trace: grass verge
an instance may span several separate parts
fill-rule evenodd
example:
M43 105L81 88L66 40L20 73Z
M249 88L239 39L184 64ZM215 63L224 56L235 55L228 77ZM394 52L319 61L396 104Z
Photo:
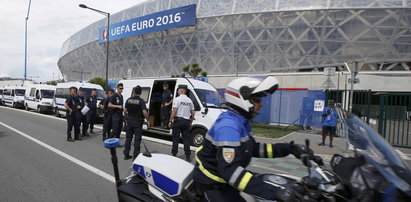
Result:
M293 126L285 127L287 126L270 125L266 123L255 123L255 122L251 124L252 126L252 132L253 136L263 137L270 138L279 138L287 135L295 131L299 130L299 127L297 126Z

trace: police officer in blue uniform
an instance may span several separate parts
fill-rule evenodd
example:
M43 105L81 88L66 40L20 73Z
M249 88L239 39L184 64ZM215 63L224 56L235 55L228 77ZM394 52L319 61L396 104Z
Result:
M75 87L70 87L69 90L70 90L70 94L66 99L64 106L67 110L66 112L67 122L67 141L72 142L74 142L71 135L72 128L74 127L74 139L77 140L81 140L79 136L80 131L79 130L79 124L77 118L77 113L79 113L77 108L78 102L78 100L76 96L77 88Z
M93 128L94 130L94 125L96 117L97 109L97 104L96 89L91 89L91 91L90 96L87 97L85 101L86 105L88 106L89 110L87 114L87 120L86 131L87 131L89 127L90 130L90 134L94 134Z
M186 92L187 94L187 85L178 85L178 97L173 101L172 112L170 118L169 127L173 129L172 134L173 141L172 148L172 155L176 157L178 150L178 145L181 132L182 136L183 142L184 144L184 148L186 159L188 162L190 159L191 150L190 152L189 134L191 122L195 114L194 109L194 105L191 99L187 97Z
M106 94L106 98L100 103L100 107L104 112L103 128L102 139L103 141L107 139L110 135L111 131L112 118L111 113L112 108L109 108L108 105L113 94L115 93L114 90L110 89Z
M195 185L200 195L206 201L245 201L239 194L241 191L270 200L293 201L295 198L294 189L288 189L284 190L265 182L262 175L258 175L247 170L246 168L250 162L252 157L269 158L283 157L292 154L299 158L303 147L290 143L265 144L256 142L251 133L251 119L257 116L262 106L261 99L265 96L274 92L278 87L278 82L276 78L269 76L267 77L248 77L236 79L229 83L225 93L225 97L229 110L221 114L207 134L202 146L200 146L196 152L196 163L193 175Z
M77 117L79 124L79 128L81 124L82 126L82 130L81 131L82 136L89 136L87 133L87 115L83 115L81 112L85 105L85 99L83 95L83 90L81 86L78 90L77 95L78 104L77 106L78 110Z
M125 146L123 151L124 155L124 161L132 158L135 159L139 155L140 151L140 145L142 138L142 127L144 123L144 119L148 120L148 114L146 104L144 100L140 97L142 89L138 84L133 90L135 95L131 97L125 102L124 115L127 120L127 126ZM134 135L134 145L133 158L129 154L133 137ZM150 127L150 123L147 121L147 127Z
M116 87L116 93L112 96L108 105L109 108L111 108L112 124L112 131L110 137L111 138L115 138L113 137L119 138L121 133L123 118L123 99L122 92L124 88L122 83L118 83Z

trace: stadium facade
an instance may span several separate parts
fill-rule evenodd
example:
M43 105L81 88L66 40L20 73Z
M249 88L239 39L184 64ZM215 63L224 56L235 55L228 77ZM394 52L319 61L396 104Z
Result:
M303 0L150 0L112 15L110 21L114 24L158 12L193 4L196 4L196 25L166 30L110 41L109 60L109 79L152 77L164 77L181 73L181 68L187 64L198 63L210 76L256 74L268 74L278 72L295 72L319 70L324 67L336 67L342 70L346 61L366 61L360 67L361 71L376 72L409 72L411 65L411 0L317 0L313 1ZM62 48L58 65L66 80L85 80L96 77L105 77L106 57L106 43L99 43L99 29L106 26L107 19L102 19L81 30L66 40Z

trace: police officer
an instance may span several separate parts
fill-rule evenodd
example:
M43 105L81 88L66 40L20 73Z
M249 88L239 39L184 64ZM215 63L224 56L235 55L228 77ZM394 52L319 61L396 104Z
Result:
M111 113L112 117L112 131L110 137L111 138L115 137L118 138L120 137L121 129L122 129L123 115L123 98L122 94L123 88L124 88L122 83L118 83L116 87L116 93L112 96L108 105L108 107L112 109Z
M78 108L77 118L79 123L79 128L81 124L82 126L82 132L82 136L89 136L87 133L87 115L83 115L81 112L85 105L85 99L83 95L83 90L81 86L78 90L77 96L78 102L77 108Z
M142 90L139 85L134 88L134 96L129 98L125 103L124 114L127 120L127 126L125 146L123 153L124 153L124 161L132 158L135 159L139 155L140 151L140 145L142 137L142 128L144 121L144 117L148 121L148 114L146 104L144 100L140 97ZM134 136L134 147L133 158L129 154L133 137ZM150 123L147 122L147 127L150 127Z
M67 110L66 112L67 122L67 141L72 142L74 142L71 135L72 128L74 127L74 136L75 140L81 140L79 136L79 129L77 117L76 113L79 113L77 108L78 102L77 98L76 97L77 88L75 87L70 87L69 90L70 90L70 94L66 99L64 106Z
M170 90L169 89L169 84L166 82L164 82L163 85L162 101L161 108L161 118L162 126L163 128L167 128L167 124L169 121L171 110L173 98L173 96Z
M102 139L103 141L107 139L110 135L111 131L112 118L111 113L112 108L109 108L108 105L113 94L114 94L114 90L110 89L106 94L106 98L100 103L100 108L104 111L103 130Z
M247 170L246 169L252 157L268 158L283 157L293 153L298 159L304 148L302 145L296 145L292 143L287 143L269 144L257 143L251 135L251 119L258 115L262 106L261 99L265 96L274 92L278 87L278 83L276 78L270 76L266 77L251 77L239 78L229 83L225 93L226 104L231 108L227 111L222 113L208 132L202 146L200 146L196 152L196 163L193 175L194 180L197 191L205 200L214 201L245 201L238 193L242 191L269 200L294 201L296 194L294 187L298 184L293 185L291 189L282 189L275 185L266 183L264 179L264 175L258 175Z
M178 96L173 102L173 107L169 123L169 127L173 129L172 134L173 141L172 148L172 156L176 156L178 152L178 145L180 136L180 132L182 135L186 160L189 161L191 152L190 149L189 137L189 133L192 117L193 119L195 114L194 109L194 105L191 99L187 97L186 92L187 94L187 85L178 85Z
M94 134L93 128L94 130L94 125L96 117L97 108L97 104L96 89L91 89L91 93L89 97L86 98L85 102L89 109L88 113L87 114L87 119L86 132L89 127L90 129L90 134Z

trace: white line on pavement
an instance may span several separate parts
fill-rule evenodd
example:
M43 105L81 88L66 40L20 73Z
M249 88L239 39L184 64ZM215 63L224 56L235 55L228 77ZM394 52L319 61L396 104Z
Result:
M410 157L407 156L411 154L406 154L399 150L400 149L395 149L400 156L405 160L411 160L411 159Z
M0 122L0 125L2 125L7 128L32 141L59 155L86 169L110 181L114 183L116 179L112 176L90 165L63 152L43 142L24 133L4 123Z

